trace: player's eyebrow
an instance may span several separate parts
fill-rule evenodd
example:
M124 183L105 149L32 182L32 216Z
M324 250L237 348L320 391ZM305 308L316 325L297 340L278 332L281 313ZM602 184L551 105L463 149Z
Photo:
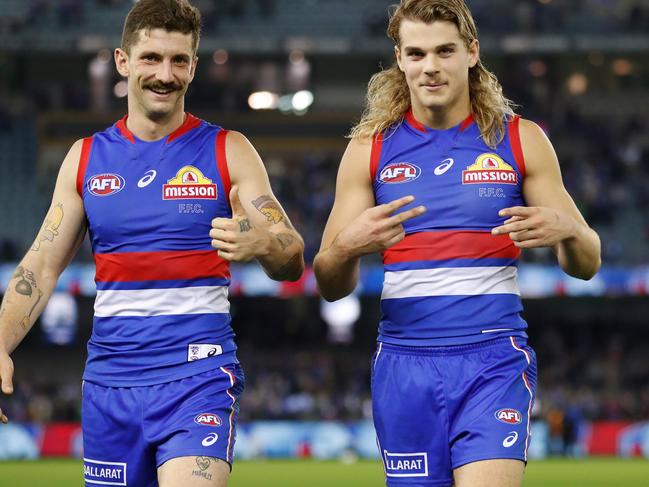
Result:
M437 51L445 49L454 49L458 46L456 42L448 42L450 43L445 43L434 47L433 50ZM406 54L414 52L423 52L427 50L423 48L415 46L405 46L403 49Z

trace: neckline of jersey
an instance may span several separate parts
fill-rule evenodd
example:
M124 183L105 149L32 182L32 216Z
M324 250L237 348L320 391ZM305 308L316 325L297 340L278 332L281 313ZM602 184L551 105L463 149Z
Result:
M460 132L462 132L468 128L474 121L473 113L471 113L459 124L454 126L447 129L436 129L430 128L426 126L415 118L411 106L404 116L405 122L414 129L421 132L425 133L429 133L449 131L449 132L457 130Z
M165 140L165 144L167 144L196 128L201 124L201 120L190 113L186 111L184 120L180 127L176 129L168 135L159 140ZM128 128L126 122L129 114L127 114L115 124L117 128L123 137L133 144L137 141L146 143L150 142L154 143L159 141L144 141L136 137Z

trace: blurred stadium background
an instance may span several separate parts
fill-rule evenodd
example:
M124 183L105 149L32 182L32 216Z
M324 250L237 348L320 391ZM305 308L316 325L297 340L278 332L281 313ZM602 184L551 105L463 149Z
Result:
M544 127L559 153L565 183L582 212L602 238L604 268L587 284L561 275L549 250L526 252L519 271L531 342L539 358L539 381L531 456L536 458L606 456L649 458L649 71L649 0L468 0L480 30L483 60L498 75L507 96L520 104L519 113ZM337 167L346 143L344 136L360 115L366 84L373 72L392 63L392 47L384 34L389 0L193 0L205 17L198 72L187 98L187 110L210 121L245 133L263 155L275 192L306 241L306 258L312 262L332 201ZM335 480L337 485L380 485L382 479L370 416L369 363L375 340L382 272L378 258L364 260L362 282L354 296L332 305L319 300L310 269L300 282L286 285L270 282L256 264L233 269L232 312L247 382L242 401L237 454L239 459L306 458L350 461L369 458L372 467L369 481ZM60 162L73 141L110 125L126 113L125 84L116 73L112 59L131 0L0 0L0 293L37 232L47 208ZM80 456L80 378L91 328L95 269L87 242L62 278L46 312L14 355L17 389L12 397L0 397L0 405L13 422L0 428L0 459ZM640 460L633 463L642 473L635 477L625 468L600 484L564 477L532 485L649 485L649 462ZM0 464L0 485L19 485L3 476L14 464ZM305 485L285 474L283 485ZM253 480L236 485L262 485Z

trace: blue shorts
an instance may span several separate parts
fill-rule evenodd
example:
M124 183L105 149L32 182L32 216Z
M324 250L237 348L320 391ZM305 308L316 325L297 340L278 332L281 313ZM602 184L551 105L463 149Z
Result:
M472 462L491 459L514 459L526 461L530 437L530 417L536 385L536 359L534 351L521 338L507 337L469 345L438 347L402 347L380 342L372 361L372 397L374 422L388 486L451 486L453 481L453 469Z
M238 399L244 387L244 377L239 364L233 364L193 376L157 385L137 387L105 387L86 381L83 386L82 403L82 420L84 455L84 478L87 486L107 485L141 487L157 486L157 468L170 459L185 456L206 456L219 458L231 464L235 437L235 425L238 413Z

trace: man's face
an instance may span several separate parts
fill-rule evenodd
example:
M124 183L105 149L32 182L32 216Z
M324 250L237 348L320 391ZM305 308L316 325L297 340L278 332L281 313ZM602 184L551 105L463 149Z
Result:
M192 35L178 32L169 32L163 29L141 29L139 33L139 40L131 47L129 55L121 49L116 49L115 58L117 69L121 75L128 77L128 90L129 102L129 109L139 110L147 117L153 120L165 118L177 110L184 110L184 95L194 76L197 61L192 46Z
M395 48L398 65L405 75L409 88L413 106L438 110L450 110L455 107L469 102L468 76L469 68L475 66L478 60L478 45L477 40L467 49L454 22L436 21L429 24L419 21L406 20L402 21L400 28L400 46Z

